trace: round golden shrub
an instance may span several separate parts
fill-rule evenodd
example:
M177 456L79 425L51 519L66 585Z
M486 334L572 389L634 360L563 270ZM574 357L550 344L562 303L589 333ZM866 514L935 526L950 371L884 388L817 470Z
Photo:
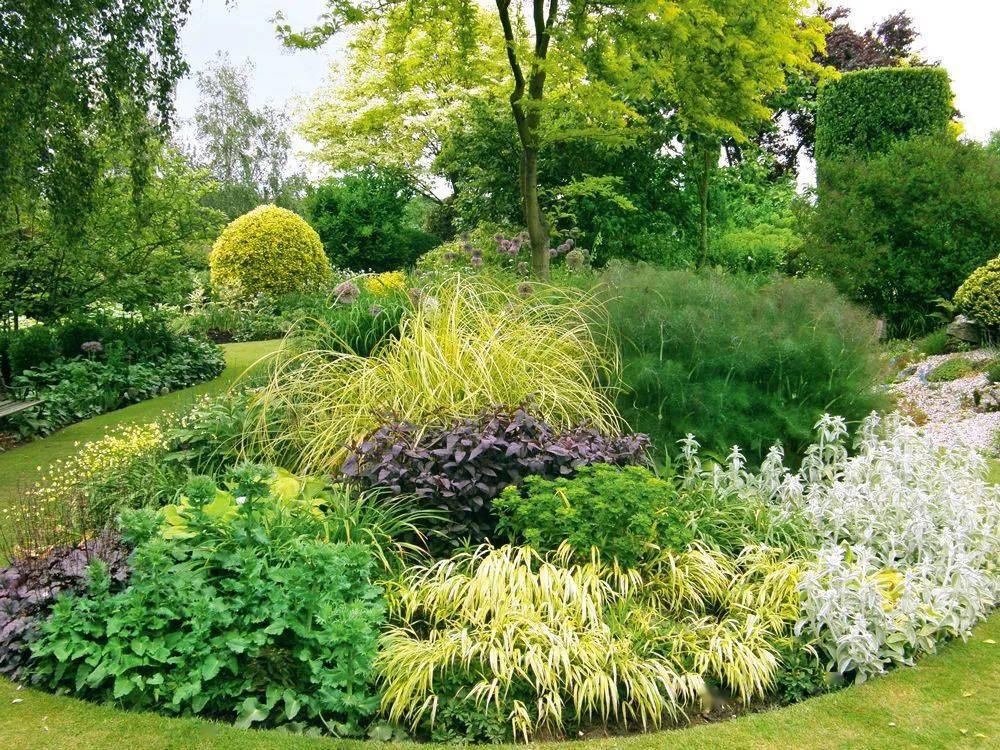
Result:
M1000 328L1000 257L996 257L973 271L957 291L954 297L956 310L975 320L981 325L987 328Z
M272 205L263 205L232 221L222 232L214 244L210 256L211 281L214 287L225 293L262 294L278 295L313 288L330 279L332 274L329 262L318 234L306 221L292 211Z

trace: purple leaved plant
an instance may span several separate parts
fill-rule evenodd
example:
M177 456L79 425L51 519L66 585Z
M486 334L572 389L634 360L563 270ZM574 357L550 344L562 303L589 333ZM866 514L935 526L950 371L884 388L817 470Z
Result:
M620 465L648 463L649 439L644 435L607 436L584 424L567 430L553 427L522 408L494 407L473 418L440 425L419 425L403 421L388 421L351 448L341 470L347 481L363 488L383 488L396 495L412 495L425 506L445 512L445 522L428 531L436 533L435 550L445 550L468 541L475 543L496 536L492 501L505 487L520 483L524 477L534 475L550 478L572 475L579 467L597 463Z

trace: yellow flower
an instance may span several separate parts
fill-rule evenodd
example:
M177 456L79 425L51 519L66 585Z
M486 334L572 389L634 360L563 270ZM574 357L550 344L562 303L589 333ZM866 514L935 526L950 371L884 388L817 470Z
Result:
M365 277L363 281L364 288L369 292L378 295L385 295L395 291L405 291L406 287L406 279L405 274L401 271L393 271Z

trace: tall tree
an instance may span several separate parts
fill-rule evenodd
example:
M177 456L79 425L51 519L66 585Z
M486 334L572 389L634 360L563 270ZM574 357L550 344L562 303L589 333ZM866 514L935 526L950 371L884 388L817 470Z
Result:
M410 33L431 27L449 29L457 65L466 63L483 43L506 57L508 98L520 145L520 189L525 223L531 240L533 273L547 277L549 229L542 210L538 163L544 140L559 131L567 102L572 102L577 123L582 115L588 132L618 138L631 128L640 133L645 123L634 108L640 102L657 101L663 117L673 113L685 120L692 132L715 136L742 136L746 122L770 115L763 99L784 84L784 67L793 61L807 66L820 38L817 25L804 21L805 0L619 0L497 0L490 26L479 23L482 12L475 0L331 0L320 24L297 34L279 18L279 33L293 46L317 46L343 28L374 22L385 23L406 46ZM560 87L564 96L552 96L554 87Z
M249 63L241 67L233 66L227 56L222 53L197 75L199 101L194 118L195 136L191 157L195 163L210 170L217 182L217 189L208 199L210 205L223 211L232 219L261 204L272 203L294 209L300 201L306 184L305 177L291 167L291 140L288 118L284 113L270 106L254 108L249 101L250 77L254 67Z
M105 166L98 155L100 141L112 134L120 139L126 133L118 169L128 171L134 198L140 195L160 154L158 140L167 132L172 114L172 96L175 82L186 70L179 47L178 32L188 14L189 0L38 0L31 2L0 0L0 163L0 267L14 266L14 258L30 259L35 251L39 222L48 225L47 236L57 232L65 243L72 244L95 211L94 196L101 184Z

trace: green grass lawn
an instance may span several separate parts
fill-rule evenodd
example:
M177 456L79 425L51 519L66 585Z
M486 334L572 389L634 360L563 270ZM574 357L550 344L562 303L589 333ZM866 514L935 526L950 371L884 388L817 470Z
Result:
M151 421L161 414L181 409L192 403L200 396L224 391L250 366L276 349L278 341L266 341L224 345L227 367L219 377L211 381L102 415L70 426L46 438L0 453L0 508L21 489L31 485L36 479L39 466L43 469L55 460L74 454L77 444L98 438L106 428L121 424Z
M787 750L795 748L887 748L984 748L1000 746L1000 710L997 703L997 687L1000 683L1000 614L977 628L968 642L945 645L939 654L920 660L917 667L897 670L883 678L783 709L745 716L731 721L633 737L545 745L551 747L662 749L753 748ZM275 750L371 748L371 744L299 737L276 731L245 731L203 720L167 718L152 714L136 714L31 690L0 679L0 749L67 750L174 750L200 748L218 750ZM229 386L244 369L275 348L274 342L227 345L227 369L218 380L79 423L50 437L0 455L0 503L7 502L20 487L30 483L37 468L72 453L75 443L95 438L109 425L150 420L162 412L178 409L203 393L218 392ZM410 743L409 748L429 747Z

